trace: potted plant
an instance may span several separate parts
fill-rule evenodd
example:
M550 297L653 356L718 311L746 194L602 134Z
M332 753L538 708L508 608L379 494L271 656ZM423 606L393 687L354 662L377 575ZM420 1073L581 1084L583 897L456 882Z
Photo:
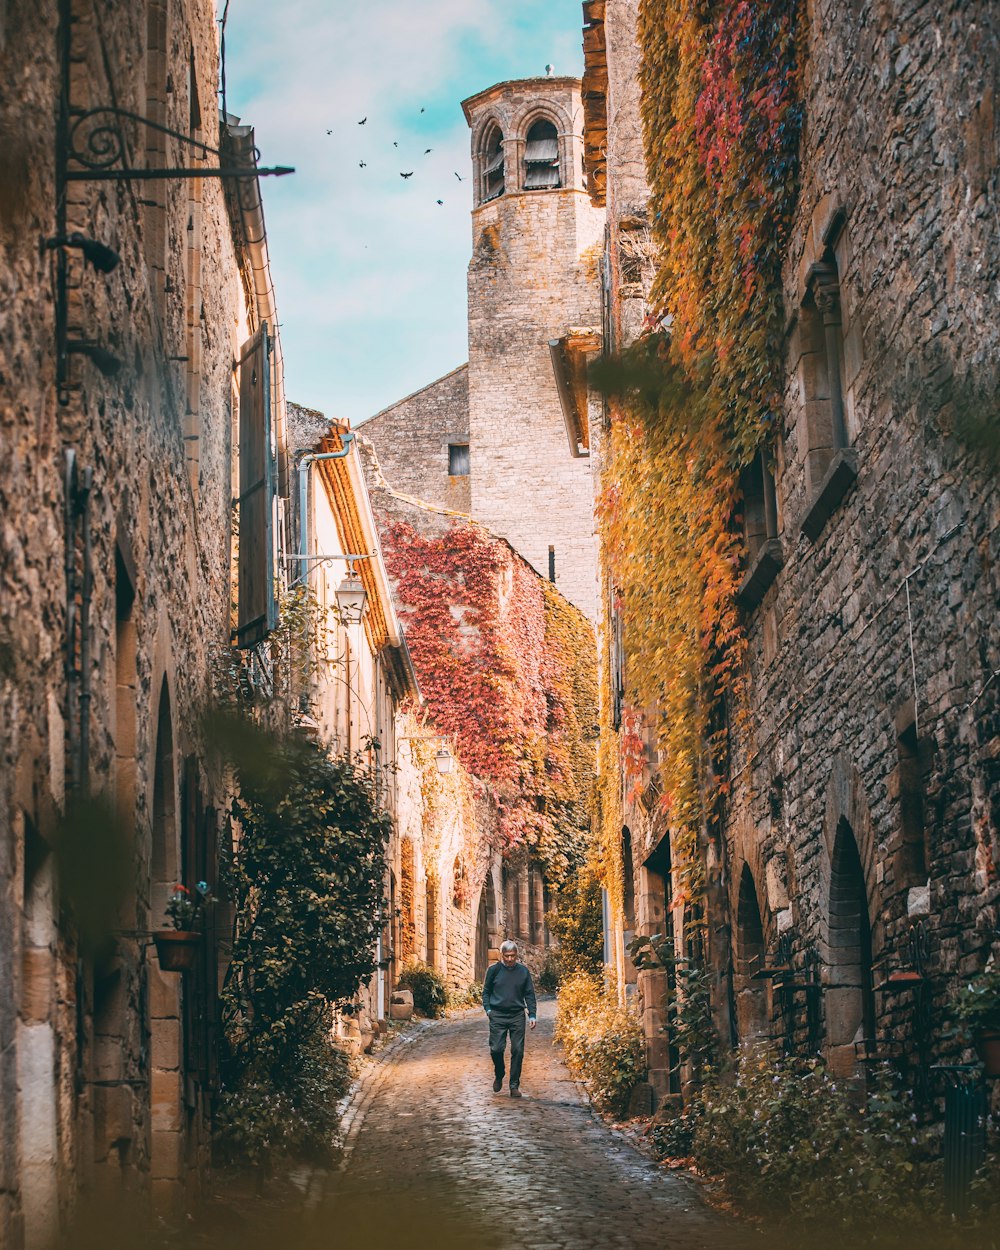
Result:
M160 971L179 972L188 971L194 966L202 936L203 911L205 906L214 900L206 881L198 882L193 891L178 883L174 886L165 908L166 919L172 923L172 928L153 932Z
M991 956L983 971L971 977L955 996L952 1013L960 1034L974 1045L983 1063L987 1076L1000 1076L1000 971Z

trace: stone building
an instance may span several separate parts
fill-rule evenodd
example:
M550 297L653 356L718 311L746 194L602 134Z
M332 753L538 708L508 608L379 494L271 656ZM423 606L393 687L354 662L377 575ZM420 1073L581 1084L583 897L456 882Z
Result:
M517 939L528 962L539 971L554 943L545 917L555 904L552 838L574 855L583 849L589 822L589 787L593 765L589 728L595 712L596 692L586 705L586 675L568 696L560 681L568 655L593 678L590 624L531 568L508 543L468 518L391 489L370 442L361 439L372 504L401 619L406 628L424 701L416 711L421 726L409 729L396 784L399 793L406 931L401 950L433 965L454 988L463 988L486 973L488 951L507 937ZM482 670L487 703L509 710L512 731L534 733L537 749L545 732L557 745L548 758L560 792L556 802L542 775L497 767L512 746L477 698L475 671ZM421 617L421 593L444 605L454 633L442 647L428 644L428 629ZM443 777L433 772L431 745L447 743L455 755L455 769ZM566 640L549 641L553 609L569 618ZM426 586L414 588L413 571L426 558ZM521 683L514 651L521 650L527 675ZM544 723L544 707L553 711L553 724Z
M218 954L211 914L191 973L164 972L150 937L169 926L163 910L174 885L213 884L225 794L199 735L199 717L233 628L247 649L264 639L272 614L274 533L284 475L282 377L252 130L216 110L219 73L214 9L206 0L159 0L111 7L70 0L34 5L12 0L0 24L0 71L8 88L0 102L0 290L0 426L4 450L0 497L0 950L0 1242L9 1247L48 1247L65 1230L80 1191L117 1203L125 1191L167 1207L207 1160L207 1109L214 1085ZM240 180L189 176L222 167L248 171ZM232 558L233 496L243 541Z
M468 285L469 363L367 421L364 432L376 447L386 478L400 491L471 515L501 536L593 620L596 606L595 559L585 363L598 347L600 296L598 273L604 219L588 200L582 161L582 108L578 78L551 77L499 83L462 103L471 131L474 201Z
M728 718L729 746L721 840L708 864L717 1022L726 1041L746 1043L768 1037L800 1052L823 1052L834 1071L855 1078L874 1054L896 1056L915 1085L927 1080L930 1059L961 1057L945 1028L948 1002L963 979L997 953L1000 852L1000 631L996 609L1000 587L1000 498L996 462L1000 252L996 221L998 123L994 106L1000 50L989 4L971 2L952 15L899 0L874 12L838 7L810 8L802 89L801 189L783 269L786 386L771 471L759 461L743 478L745 565L738 593L746 639L746 709ZM584 4L588 170L592 187L606 182L610 237L642 216L643 176L637 141L635 0ZM616 931L661 931L672 922L671 833L654 811L628 803L623 837L624 901ZM626 344L635 331L624 264L611 250L610 337ZM659 1096L673 1088L668 1043L647 993L644 997L652 1081ZM614 958L623 981L630 978L619 937Z

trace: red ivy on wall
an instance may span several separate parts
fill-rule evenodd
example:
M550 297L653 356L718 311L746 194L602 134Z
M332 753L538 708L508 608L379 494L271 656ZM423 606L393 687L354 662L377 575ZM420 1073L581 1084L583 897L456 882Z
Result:
M581 860L589 818L589 796L593 773L593 749L587 736L596 718L595 643L590 624L503 542L476 525L456 524L443 536L425 536L403 521L389 527L383 543L388 570L394 580L407 639L429 715L437 731L452 738L465 768L489 787L497 804L505 847L527 846L540 858L553 885Z

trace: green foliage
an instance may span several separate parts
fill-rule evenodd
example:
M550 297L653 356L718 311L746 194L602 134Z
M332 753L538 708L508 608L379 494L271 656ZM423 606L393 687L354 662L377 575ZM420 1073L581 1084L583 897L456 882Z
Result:
M562 966L559 954L550 950L546 955L545 961L536 980L537 989L544 993L552 993L556 991L562 974ZM551 914L548 919L551 928L552 918Z
M547 918L549 928L559 941L558 978L580 972L596 975L601 972L603 965L603 929L600 879L594 865L588 863L575 875L566 880L557 895L557 907Z
M585 1081L595 1106L617 1117L626 1114L631 1089L646 1076L644 1040L640 1021L634 1014L619 1005L613 995L609 994L598 977L585 972L577 972L564 979L559 989L557 1003L556 1037L564 1046L568 1065L574 1074Z
M637 969L664 968L670 971L673 990L666 1000L667 1027L676 1046L681 1064L685 1065L691 1080L698 1086L718 1068L720 1041L712 1016L711 973L699 960L675 956L672 942L660 934L648 936L638 936L629 944L628 953Z
M328 1162L339 1122L337 1104L348 1091L351 1079L348 1057L333 1043L331 1012L319 1009L313 1017L301 1020L295 1045L287 1050L294 1060L277 1079L268 1049L249 1055L237 1081L221 1091L216 1110L216 1146L222 1158L265 1167L278 1155L323 1163Z
M964 1037L971 1038L976 1032L1000 1030L1000 969L991 958L984 970L968 979L957 993L951 1004L951 1015Z
M475 1007L482 1008L483 985L479 982L473 982L461 990L453 990L449 989L446 991L447 1007L457 1009Z
M55 852L61 893L73 912L82 948L93 956L107 953L113 941L113 932L119 925L119 914L130 893L130 876L134 850L134 832L120 817L114 806L103 797L86 797L71 798L56 829Z
M376 804L373 775L344 758L330 759L320 746L299 735L272 739L266 757L259 748L264 735L247 728L245 736L252 749L234 760L240 788L232 809L241 829L239 839L224 875L235 909L233 954L222 996L226 1049L218 1129L225 1148L259 1164L297 1142L304 1151L327 1144L341 1065L328 1042L330 1004L351 997L374 967L373 953L379 929L389 818Z
M438 973L427 964L415 961L404 967L399 976L399 985L410 990L413 995L415 1011L428 1018L437 1018L443 1015L448 1001L448 994L444 981Z
M768 1056L746 1054L728 1080L705 1087L693 1137L693 1154L700 1171L719 1178L727 1194L746 1211L776 1222L792 1221L798 1229L822 1229L833 1224L856 1245L881 1235L889 1225L894 1231L919 1229L940 1213L939 1144L931 1130L918 1124L910 1092L899 1092L890 1073L878 1073L866 1102L861 1100L855 1085L834 1079L818 1060L789 1059L775 1063Z
M699 1099L690 1103L676 1115L661 1123L653 1123L647 1132L647 1136L659 1158L676 1159L687 1159L693 1154L695 1134L705 1109Z

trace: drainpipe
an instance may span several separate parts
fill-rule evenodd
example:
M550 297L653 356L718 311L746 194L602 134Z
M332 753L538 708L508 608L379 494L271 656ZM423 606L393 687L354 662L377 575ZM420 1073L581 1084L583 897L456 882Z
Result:
M299 481L299 562L305 567L308 558L308 533L307 518L308 496L308 474L310 465L315 462L345 458L351 450L351 445L356 437L354 432L348 431L341 435L343 446L342 451L323 453L306 452L300 457L298 465ZM303 567L300 575L304 575L308 570Z
M89 795L89 742L91 687L90 660L91 642L91 608L93 593L93 549L90 518L90 502L93 474L92 467L84 470L80 499L80 506L84 538L83 578L80 629L80 663L81 667L79 705L80 711L80 774L82 790L85 795Z

